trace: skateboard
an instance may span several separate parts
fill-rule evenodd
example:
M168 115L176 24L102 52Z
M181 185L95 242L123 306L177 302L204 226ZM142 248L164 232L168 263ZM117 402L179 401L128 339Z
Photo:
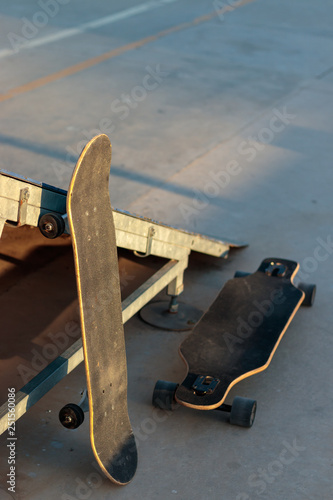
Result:
M109 176L111 160L111 146L108 136L101 134L92 139L83 150L74 170L67 196L67 212L73 248L80 312L82 336L87 384L86 400L89 404L90 436L92 449L99 466L107 477L116 484L125 485L131 480L135 473L137 465L137 449L128 414L127 403L127 370L117 254L114 224L109 194ZM82 401L80 405L68 404L59 413L60 420L65 427L75 428L82 423L84 416L84 405Z
M236 273L234 279L227 282L214 302L192 332L180 345L180 355L187 367L187 375L180 385L159 380L156 384L153 395L153 405L161 409L173 410L177 404L200 410L222 410L230 413L230 423L250 428L254 422L257 405L256 400L235 396L232 405L225 404L225 400L232 387L242 380L266 369L270 363L279 344L290 323L301 305L313 306L317 286L300 282L297 288L293 283L300 265L296 262L282 259L267 258L260 265L257 271L252 274L240 272Z

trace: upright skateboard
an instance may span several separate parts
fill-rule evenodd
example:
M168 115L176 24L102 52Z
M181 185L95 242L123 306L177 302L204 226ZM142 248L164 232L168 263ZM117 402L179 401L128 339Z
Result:
M81 321L82 335L87 383L87 395L89 403L90 431L91 444L96 459L102 470L109 479L118 484L125 485L131 480L135 473L137 465L137 449L128 414L127 403L127 371L124 334L122 319L120 288L115 232L109 194L109 175L111 159L111 145L107 135L99 135L90 141L84 149L76 165L70 184L67 196L67 214L69 222L74 254ZM69 404L60 411L60 420L66 427L75 428L83 421L82 406Z
M255 400L235 396L232 406L223 403L232 387L240 381L267 368L285 332L301 304L311 306L314 302L316 286L302 283L297 288L293 282L299 268L296 262L280 259L269 258L263 261L256 272L252 274L238 272L232 280L228 281L213 304L192 332L183 342L180 347L180 354L187 367L187 376L180 385L158 380L153 395L153 403L156 407L172 410L177 402L184 406L202 410L216 409L230 412L230 423L250 428L254 421L257 404Z

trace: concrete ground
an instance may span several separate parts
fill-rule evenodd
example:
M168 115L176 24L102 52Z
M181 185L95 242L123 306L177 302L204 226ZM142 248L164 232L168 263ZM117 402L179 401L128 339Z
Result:
M85 142L101 130L110 136L113 146L110 192L113 205L198 232L248 242L250 247L231 252L228 261L193 255L185 277L183 300L206 309L236 269L254 271L264 257L277 256L300 261L303 280L318 283L316 306L298 312L267 370L238 384L231 393L258 399L256 424L250 430L229 426L224 415L181 408L164 419L158 418L151 405L151 395L156 379L180 381L186 370L176 351L185 334L162 332L144 324L135 316L125 325L129 376L129 409L139 448L139 466L132 484L119 488L100 476L89 445L88 421L72 433L59 425L57 414L64 403L78 401L85 377L82 364L17 422L18 471L16 496L6 492L5 476L8 471L6 441L1 437L1 497L34 500L159 498L249 500L258 499L329 500L333 497L332 408L332 268L333 42L332 27L333 5L329 0L210 1L202 0L107 1L22 0L4 3L0 6L1 76L0 168L20 173L66 189L78 154ZM26 363L41 332L28 332L31 345L25 356ZM11 330L3 331L4 342L11 346Z

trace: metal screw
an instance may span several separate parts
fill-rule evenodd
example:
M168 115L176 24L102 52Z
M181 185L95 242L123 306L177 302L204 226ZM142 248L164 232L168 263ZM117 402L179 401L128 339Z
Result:
M169 313L175 314L179 311L178 310L179 305L177 300L177 296L172 296L171 301L170 299L169 309Z

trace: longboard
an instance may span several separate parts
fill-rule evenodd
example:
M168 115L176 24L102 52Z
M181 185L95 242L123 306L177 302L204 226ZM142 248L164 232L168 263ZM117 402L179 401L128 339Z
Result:
M104 474L112 481L120 485L127 484L135 474L137 463L137 449L128 414L127 401L127 370L124 333L122 318L120 288L115 231L109 193L109 176L111 160L111 143L106 135L102 134L92 139L83 150L75 167L67 195L67 212L72 240L80 311L89 408L91 446L96 459Z
M282 259L268 258L263 261L256 272L252 274L244 273L227 282L215 301L193 331L183 342L180 347L180 354L187 367L187 375L180 385L160 381L156 384L153 399L154 406L172 406L168 401L172 400L184 406L202 410L222 409L231 412L231 420L239 425L249 426L253 424L256 407L256 401L238 397L231 408L223 403L233 386L245 378L265 370L268 366L284 334L300 306L303 302L309 305L313 304L315 293L315 285L300 284L298 288L293 283L300 265L296 262Z

